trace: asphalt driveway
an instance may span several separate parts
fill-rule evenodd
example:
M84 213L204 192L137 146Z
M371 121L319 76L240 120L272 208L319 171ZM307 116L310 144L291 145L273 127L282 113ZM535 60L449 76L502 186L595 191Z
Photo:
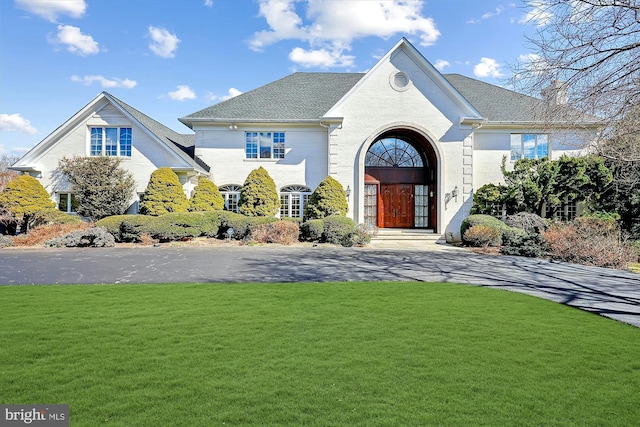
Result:
M67 284L213 282L320 282L343 281L439 281L477 285L525 293L599 314L640 327L640 275L628 272L518 257L477 255L463 250L441 251L395 250L328 247L268 247L225 246L208 248L186 247L164 247L85 249L9 249L0 251L0 285Z

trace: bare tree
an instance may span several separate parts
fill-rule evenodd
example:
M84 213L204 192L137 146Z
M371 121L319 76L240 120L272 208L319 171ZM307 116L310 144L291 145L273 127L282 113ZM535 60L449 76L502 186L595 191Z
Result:
M7 184L18 176L18 172L8 169L11 166L18 161L19 157L5 154L0 155L0 192L3 191Z
M528 0L528 18L538 24L537 33L528 39L533 48L528 60L515 66L513 84L516 89L537 96L542 93L549 101L541 118L546 122L570 121L576 117L566 117L576 110L587 114L602 125L603 129L613 132L615 123L626 117L624 129L618 125L615 130L616 137L640 133L640 122L632 112L640 103L640 5L637 0ZM640 147L621 153L628 160L640 160ZM603 140L612 137L604 131Z

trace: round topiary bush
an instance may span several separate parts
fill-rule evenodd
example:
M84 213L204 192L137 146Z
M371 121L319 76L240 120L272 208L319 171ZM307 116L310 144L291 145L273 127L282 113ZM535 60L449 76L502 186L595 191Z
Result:
M321 219L313 219L303 222L300 227L301 237L302 240L313 242L321 242L324 226L324 221Z
M473 246L474 242L465 240L465 234L467 230L476 225L480 225L495 229L499 231L500 240L502 238L502 234L510 228L508 225L496 218L489 215L470 215L462 221L460 230L460 234L462 238L464 244Z
M329 176L322 181L311 195L305 209L305 217L311 219L320 219L334 215L345 216L348 211L348 205L345 192L341 184L336 180Z
M348 242L346 240L356 228L355 222L350 218L339 215L333 215L323 219L323 228L322 241L329 243L343 245Z

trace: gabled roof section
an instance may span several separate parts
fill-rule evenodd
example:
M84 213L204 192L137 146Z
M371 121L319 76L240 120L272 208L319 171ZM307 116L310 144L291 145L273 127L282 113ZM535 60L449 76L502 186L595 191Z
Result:
M207 173L209 169L206 165L202 165L189 154L195 144L195 135L179 134L106 92L102 92L96 97L34 147L19 160L14 167L18 169L31 166L35 162L67 132L86 121L96 107L107 101L120 111L139 127L146 130L151 137L155 139L167 149L185 162L196 171Z
M454 86L456 90L470 102L489 123L536 123L541 114L548 109L547 101L526 95L458 74L447 74L443 76ZM568 106L557 107L563 110L559 116L579 124L588 124L596 122L597 118L587 116Z
M365 75L361 73L306 73L298 72L258 88L191 114L178 120L190 127L197 122L240 122L244 121L255 122L316 122Z
M381 58L365 75L362 79L358 81L342 99L333 106L337 107L350 97L351 94L358 90L358 87L366 81L368 77L402 51L409 56L412 60L435 84L439 86L460 109L464 116L473 120L481 121L483 117L466 98L461 95L451 84L407 39L403 37L400 41Z
M107 92L102 93L115 104L125 111L128 115L161 141L165 143L173 152L186 161L197 170L208 172L210 168L204 162L200 162L196 159L194 154L195 140L195 134L182 134L178 133L127 104Z

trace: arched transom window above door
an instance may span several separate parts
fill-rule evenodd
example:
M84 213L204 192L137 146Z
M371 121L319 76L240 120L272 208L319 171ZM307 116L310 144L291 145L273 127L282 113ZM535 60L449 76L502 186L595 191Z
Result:
M424 167L423 158L413 145L403 139L396 137L385 137L379 139L371 145L365 158L365 166L372 167Z

